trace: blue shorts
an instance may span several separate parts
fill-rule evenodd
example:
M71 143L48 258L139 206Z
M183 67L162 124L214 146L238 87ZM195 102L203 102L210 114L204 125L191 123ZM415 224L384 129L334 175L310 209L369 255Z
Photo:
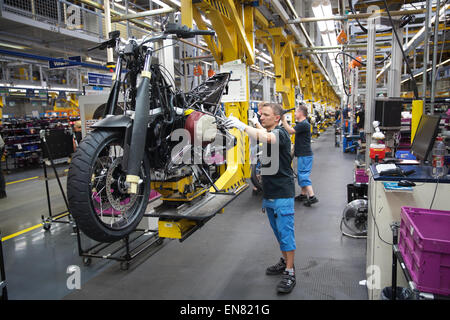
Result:
M262 206L265 210L269 219L269 221L277 240L280 246L280 251L292 251L296 249L296 246L294 230L294 198L283 198L281 199L263 199L263 203Z
M304 156L296 158L298 161L297 166L298 166L297 175L298 183L300 187L304 187L312 185L310 178L310 174L312 169L313 160L313 156Z

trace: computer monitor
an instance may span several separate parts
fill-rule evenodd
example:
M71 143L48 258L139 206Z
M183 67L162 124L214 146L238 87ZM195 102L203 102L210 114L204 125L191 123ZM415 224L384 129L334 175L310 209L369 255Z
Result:
M403 106L403 101L399 98L376 98L375 101L375 120L379 122L380 129L401 129L401 114Z
M411 151L414 156L419 160L423 162L427 160L430 153L433 147L438 132L440 120L440 116L433 116L424 114L421 118L418 125L413 142L411 147Z

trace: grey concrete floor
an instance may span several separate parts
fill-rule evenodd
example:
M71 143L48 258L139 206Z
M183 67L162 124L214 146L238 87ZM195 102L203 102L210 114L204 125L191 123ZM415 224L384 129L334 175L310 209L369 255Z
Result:
M251 187L225 209L225 213L216 216L182 243L176 240L167 240L156 250L150 250L151 254L144 254L132 261L129 270L120 270L120 263L108 260L94 259L90 266L85 266L79 256L75 237L69 224L54 224L48 233L39 228L4 242L5 256L10 299L201 299L266 300L270 299L311 300L342 300L367 299L367 289L359 285L359 281L366 278L365 273L366 241L342 237L338 226L347 197L346 185L353 181L353 154L343 154L341 148L334 148L334 134L331 128L313 142L314 160L312 180L319 202L309 209L296 202L295 226L297 247L295 262L297 277L297 285L289 295L277 295L276 290L279 276L265 276L265 268L279 259L280 252L266 216L261 213L261 196L251 194ZM17 206L14 210L25 220L30 218L30 224L39 223L41 213L47 210L43 181L32 180L17 188ZM67 268L71 265L79 266L81 274L81 289L67 289ZM8 215L0 201L0 229L4 223L2 217ZM62 199L53 201L55 206L63 205ZM18 231L8 221L9 231ZM83 244L89 245L89 240L83 238ZM18 223L16 227L20 228L27 224ZM55 183L54 192L59 191ZM145 217L141 224L146 224Z

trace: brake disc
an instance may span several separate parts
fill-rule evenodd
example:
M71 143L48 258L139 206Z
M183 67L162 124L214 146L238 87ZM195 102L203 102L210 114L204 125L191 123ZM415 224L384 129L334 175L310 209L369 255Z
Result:
M123 213L132 207L135 203L137 199L138 195L136 194L128 194L127 189L125 182L125 177L121 171L118 175L118 179L114 177L114 173L121 163L123 157L119 157L114 160L108 170L106 177L106 194L109 202L114 209L119 211Z

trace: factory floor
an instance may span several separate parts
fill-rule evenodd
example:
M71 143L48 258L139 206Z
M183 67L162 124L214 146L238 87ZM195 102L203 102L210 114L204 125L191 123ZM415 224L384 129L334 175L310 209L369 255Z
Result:
M297 285L291 293L286 295L278 295L275 288L281 277L264 275L266 267L278 261L280 252L266 216L261 213L261 196L252 194L251 182L249 188L225 209L225 213L216 215L200 229L183 242L166 239L160 246L153 246L132 261L127 270L122 270L120 261L93 258L90 265L85 265L78 253L77 236L71 224L53 223L49 231L44 231L40 225L42 215L48 217L48 211L44 180L40 177L7 185L8 199L0 199L0 228L2 232L9 299L122 299L233 300L275 300L279 299L302 300L364 300L368 298L366 288L358 283L365 278L366 241L342 236L339 227L343 209L347 198L347 184L353 182L354 154L343 153L341 148L334 147L334 130L330 128L313 142L314 162L311 179L319 202L308 208L296 202L295 227L297 248L295 258ZM50 181L53 215L66 209L55 179ZM81 289L73 288L72 276L73 266L79 267ZM88 248L93 242L81 235L82 248ZM13 182L25 178L21 176L7 175L7 181ZM64 167L60 167L62 183L65 189ZM141 224L143 228L147 227L148 219L144 218ZM40 172L28 174L33 177L44 175Z

